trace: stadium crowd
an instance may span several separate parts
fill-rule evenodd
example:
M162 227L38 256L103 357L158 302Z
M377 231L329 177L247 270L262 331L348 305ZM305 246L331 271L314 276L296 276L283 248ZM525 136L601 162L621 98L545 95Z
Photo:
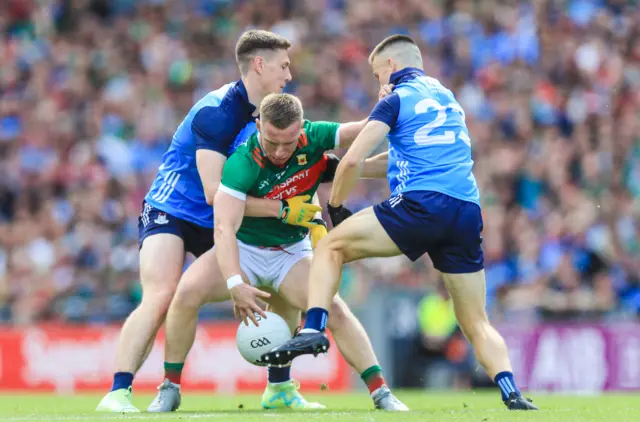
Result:
M308 119L346 121L364 118L373 107L378 87L366 60L372 47L391 32L413 35L424 51L425 71L453 90L465 110L474 150L475 170L484 206L484 244L489 308L494 318L636 317L640 312L640 7L637 0L433 0L5 0L0 21L0 321L19 325L44 320L102 323L123 320L136 305L140 294L137 279L137 220L143 200L176 127L194 102L207 92L239 77L232 50L241 31L255 27L271 30L290 38L293 81L285 90L300 96ZM413 263L402 258L364 261L347 267L343 293L356 308L376 285L391 283L425 292L425 280L437 291L438 278L427 257ZM363 181L348 205L358 210L388 196L386 181ZM226 305L203 309L203 317L228 316L230 308ZM326 199L329 187L324 186L320 195Z

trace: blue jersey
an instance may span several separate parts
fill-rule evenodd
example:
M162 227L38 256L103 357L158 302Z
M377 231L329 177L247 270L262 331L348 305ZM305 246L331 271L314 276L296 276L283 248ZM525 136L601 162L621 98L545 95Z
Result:
M379 102L371 113L370 120L379 120L390 126L389 139L389 153L387 178L393 196L412 191L435 191L462 200L480 204L479 191L472 170L474 163L471 156L471 142L465 122L464 112L451 91L445 88L438 80L426 76L422 70L415 68L406 68L392 74L390 82L395 85L393 93Z
M254 113L257 108L249 102L245 86L241 80L226 85L208 94L195 104L175 132L170 146L164 155L156 177L145 199L151 206L175 217L209 228L213 227L213 207L207 204L203 187L196 164L196 150L205 149L216 151L226 156L233 152L237 146L246 141L256 130Z

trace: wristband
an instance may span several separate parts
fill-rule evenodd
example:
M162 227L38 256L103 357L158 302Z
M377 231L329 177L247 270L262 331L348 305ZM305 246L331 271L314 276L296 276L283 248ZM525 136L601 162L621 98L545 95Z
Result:
M229 290L236 286L244 283L241 276L237 274L230 277L226 280L227 286Z
M285 200L280 200L281 204L279 219L283 221L286 219L287 214L289 210L289 205L287 201Z

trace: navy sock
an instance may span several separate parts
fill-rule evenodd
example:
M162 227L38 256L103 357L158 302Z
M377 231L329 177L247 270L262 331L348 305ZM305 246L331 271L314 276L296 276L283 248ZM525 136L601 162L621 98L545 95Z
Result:
M305 324L304 329L313 329L321 332L325 331L328 318L328 311L325 309L315 307L317 308L312 308L307 311Z
M268 367L268 382L273 383L280 383L288 381L292 378L290 376L291 366L289 365L285 367Z
M120 389L127 389L132 386L134 375L128 372L118 372L114 374L114 376L111 391L114 391Z
M521 393L516 384L512 373L508 371L504 371L496 375L494 381L500 388L503 401L506 401L509 397L509 393L515 392L518 397Z

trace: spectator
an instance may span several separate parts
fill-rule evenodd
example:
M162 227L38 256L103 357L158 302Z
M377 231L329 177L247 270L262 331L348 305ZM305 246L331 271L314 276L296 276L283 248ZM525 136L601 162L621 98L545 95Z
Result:
M638 4L636 0L504 1L447 0L435 3L418 0L304 0L193 1L7 0L6 12L0 20L0 284L0 321L18 324L44 320L108 322L123 319L137 301L137 218L142 200L177 125L193 103L206 92L238 76L233 53L234 42L242 31L256 26L281 33L295 41L291 52L293 81L286 89L302 98L308 118L346 121L364 117L372 108L378 88L366 61L370 48L392 32L408 33L420 42L427 72L453 89L465 110L473 145L475 170L484 207L489 309L494 318L640 315L640 71L640 38ZM354 300L362 301L361 283L398 283L412 287L437 278L426 257L414 264L402 257L381 264L375 259L348 268L349 291ZM362 182L348 204L358 210L389 195L384 182ZM229 312L228 304L203 313L212 318Z

